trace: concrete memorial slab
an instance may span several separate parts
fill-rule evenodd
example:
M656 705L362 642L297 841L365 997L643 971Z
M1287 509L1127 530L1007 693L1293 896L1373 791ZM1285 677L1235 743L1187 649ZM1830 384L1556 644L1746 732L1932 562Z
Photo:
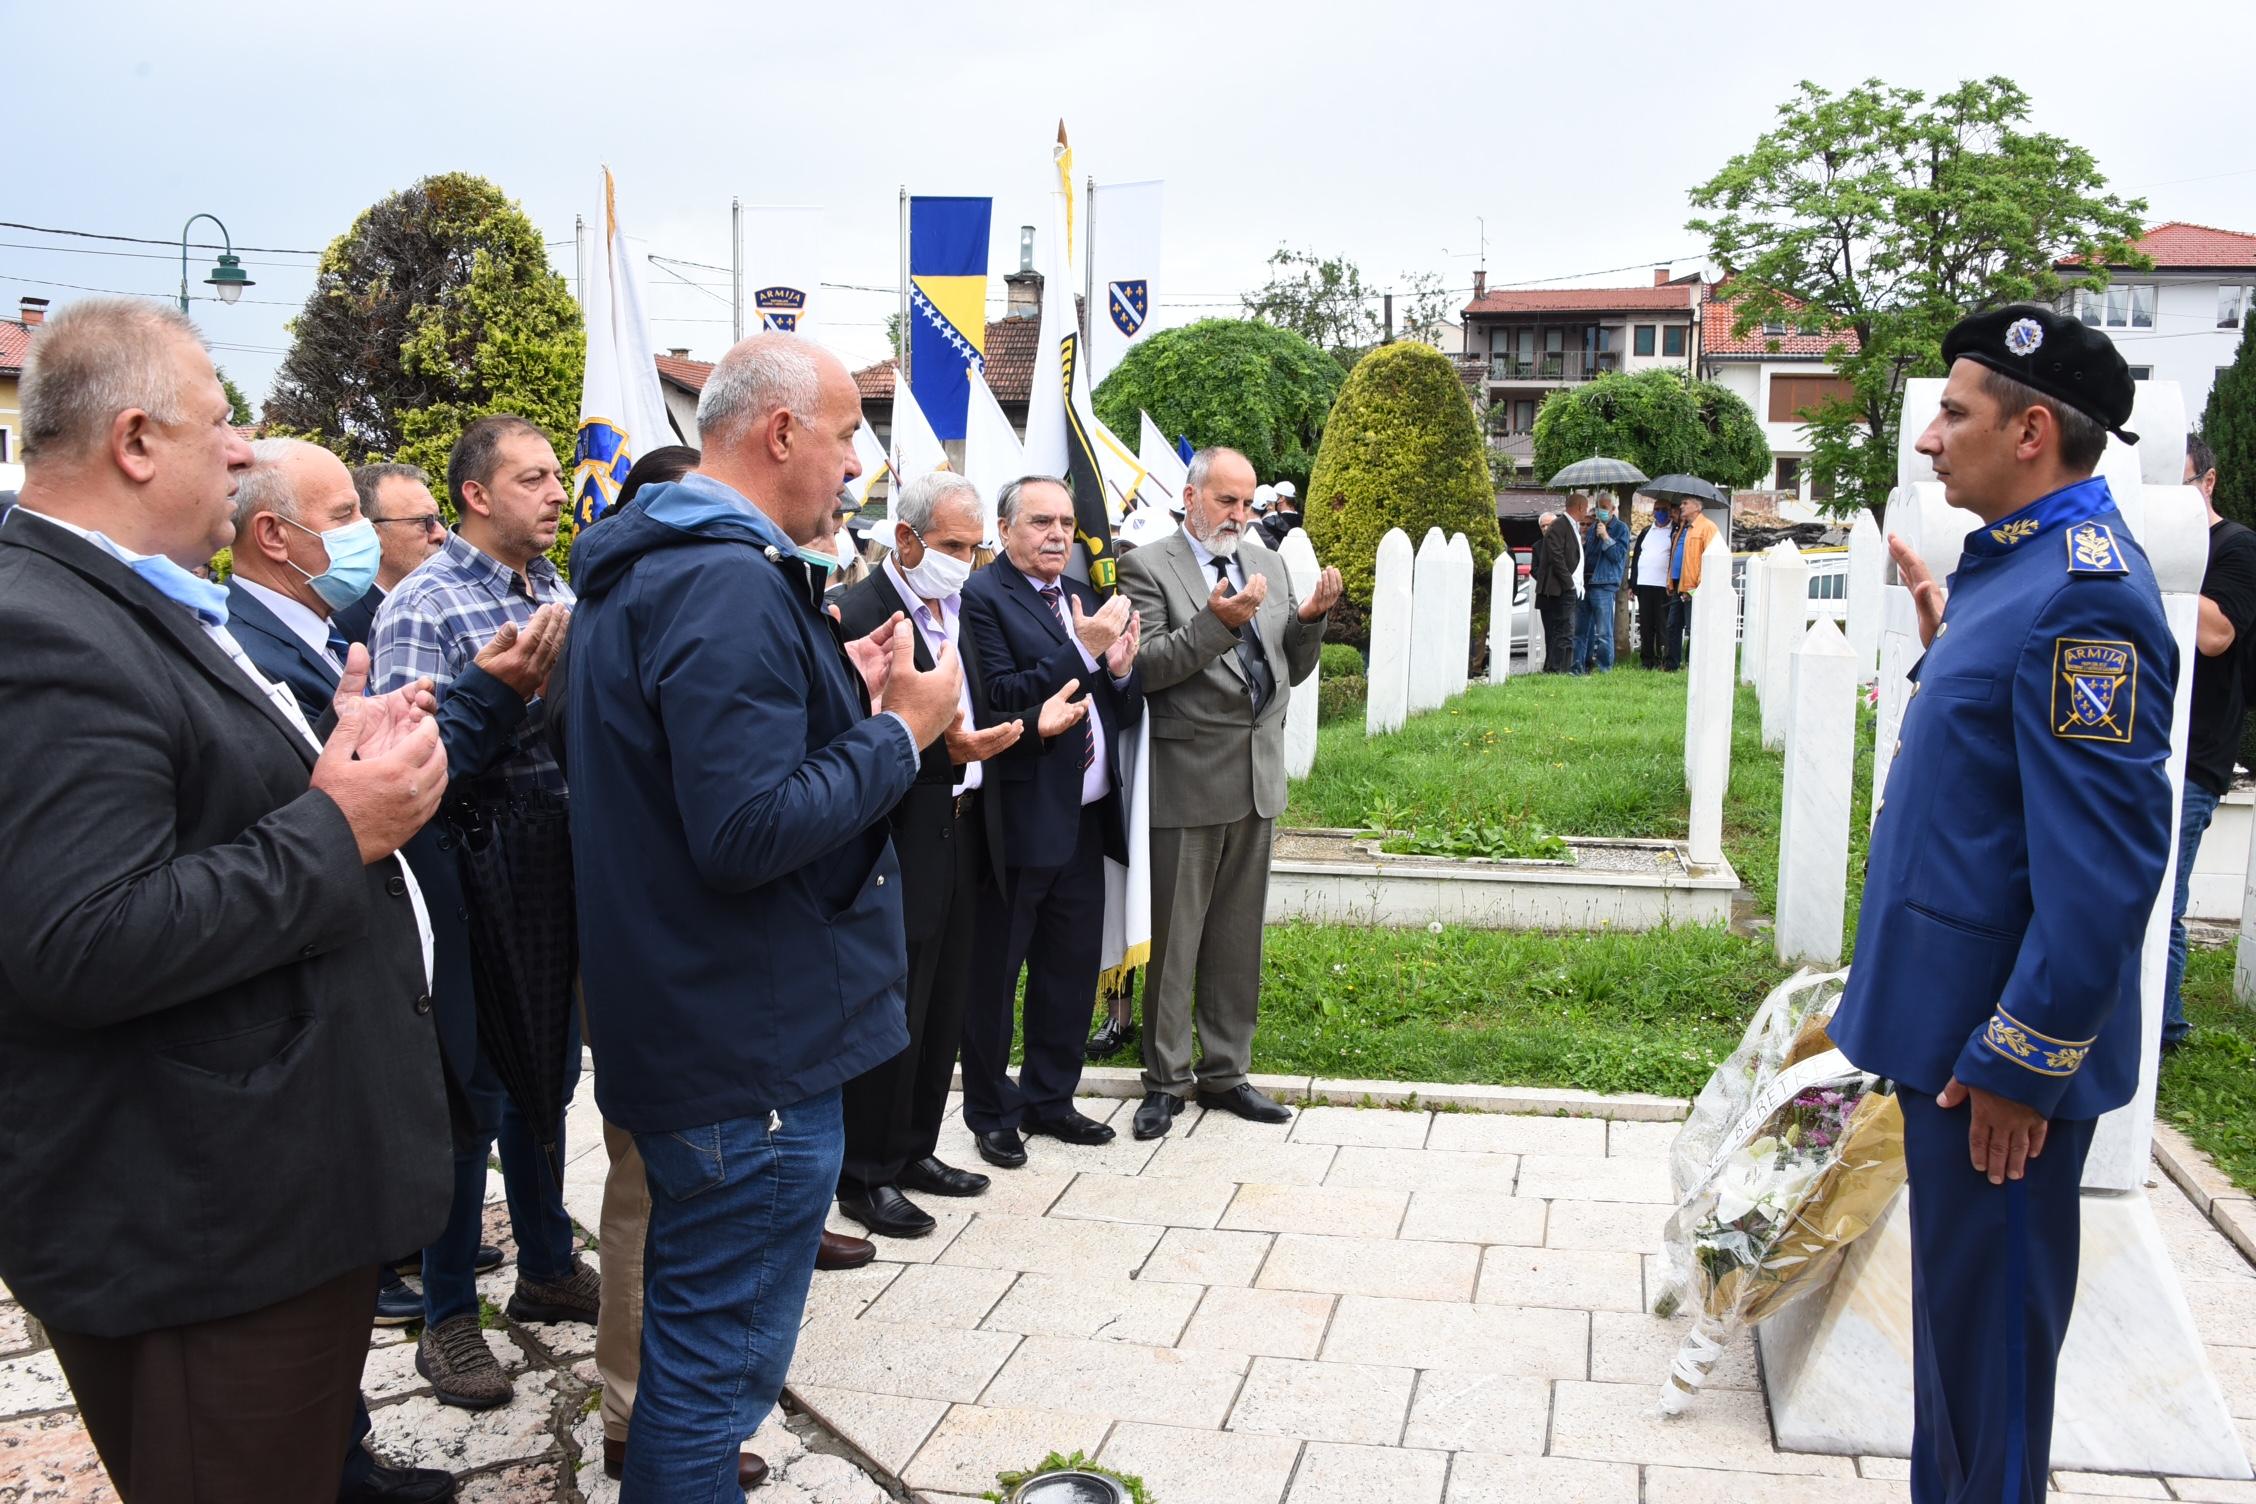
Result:
M1451 634L1450 621L1454 598L1445 537L1438 528L1431 528L1419 545L1414 560L1408 711L1413 715L1439 707L1449 696L1448 646Z
M1371 621L1366 723L1367 736L1398 731L1407 719L1410 670L1414 564L1411 544L1402 529L1390 529L1382 538L1376 554Z
M1317 746L1320 666L1293 685L1287 705L1284 738L1284 757L1287 779L1305 778L1312 768ZM1286 566L1296 599L1305 600L1315 587L1322 570L1304 528L1295 528L1286 535L1278 552Z

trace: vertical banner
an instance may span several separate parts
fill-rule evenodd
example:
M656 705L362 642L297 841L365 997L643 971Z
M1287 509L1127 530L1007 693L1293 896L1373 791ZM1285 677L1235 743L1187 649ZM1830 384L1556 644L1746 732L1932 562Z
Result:
M586 526L608 510L636 457L677 441L659 385L638 279L617 216L613 178L605 167L601 248L582 280L581 297L586 337L586 355L573 465L573 509L576 526Z
M1076 515L1077 571L1085 569L1088 582L1109 596L1117 586L1106 492L1096 452L1095 421L1090 406L1085 342L1076 319L1073 225L1072 153L1061 121L1052 159L1052 232L1046 254L1040 326L1031 383L1025 446L1031 472L1065 478L1074 498Z
M939 440L964 440L969 392L967 372L983 371L988 256L992 199L964 197L911 197L909 211L909 376L917 401Z
M969 393L966 420L963 473L980 492L984 524L983 540L993 544L998 538L996 504L1002 486L1029 473L1023 445L979 372L968 372Z
M1091 388L1101 384L1132 346L1151 332L1158 294L1163 182L1155 181L1092 186L1086 231L1089 241L1092 295L1088 312Z
M824 211L821 207L745 206L744 211L746 327L751 332L810 333L819 318L818 295L820 251Z

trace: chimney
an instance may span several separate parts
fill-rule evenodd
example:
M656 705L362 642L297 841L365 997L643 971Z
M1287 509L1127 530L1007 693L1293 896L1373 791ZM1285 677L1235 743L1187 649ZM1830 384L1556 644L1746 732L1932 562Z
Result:
M1663 265L1655 268L1653 275L1653 286L1659 287L1668 285L1671 279L1671 266Z
M1475 269L1473 285L1473 296L1476 301L1485 296L1486 273L1485 268Z
M688 347L669 347L667 352L670 357L677 359L685 359L689 357L690 351Z
M45 320L49 299L42 297L23 296L20 303L20 321L27 329L40 327Z
M1020 239L1020 269L1005 276L1007 298L1005 318L1039 317L1044 277L1034 269L1034 226L1021 226Z

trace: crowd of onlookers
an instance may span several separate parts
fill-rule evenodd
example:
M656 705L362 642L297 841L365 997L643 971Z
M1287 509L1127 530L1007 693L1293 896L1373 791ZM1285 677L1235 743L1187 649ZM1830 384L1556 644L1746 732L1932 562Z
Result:
M1674 672L1685 662L1694 593L1699 586L1705 545L1718 531L1695 498L1653 500L1652 521L1635 533L1610 494L1574 493L1561 513L1543 513L1530 566L1533 599L1543 632L1542 671L1578 676L1608 672L1614 665L1621 589L1626 579L1632 588L1642 667Z

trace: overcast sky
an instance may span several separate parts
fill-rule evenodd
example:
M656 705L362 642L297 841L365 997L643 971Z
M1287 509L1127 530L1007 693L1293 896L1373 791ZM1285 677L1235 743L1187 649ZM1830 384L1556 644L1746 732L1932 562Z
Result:
M2036 124L2094 150L2113 187L2148 199L2150 214L2256 231L2256 152L2247 74L2256 10L2247 0L2032 7L1914 0L1883 6L1716 7L1579 0L1539 6L1154 3L1093 7L1023 3L751 5L713 0L325 3L0 0L12 141L0 220L166 240L196 211L215 212L248 247L321 248L371 202L432 172L485 174L525 207L569 277L574 214L597 217L602 163L617 174L622 222L647 252L726 265L729 200L826 207L825 281L894 287L898 191L993 195L995 304L1023 222L1044 225L1049 146L1061 114L1075 143L1077 176L1167 181L1159 322L1230 312L1280 241L1352 257L1379 287L1427 269L1469 288L1484 215L1491 285L1545 279L1641 284L1659 262L1697 263L1684 194L1759 135L1799 78L1841 88L1868 76L1932 90L1990 73L2011 76L2033 95ZM176 250L0 230L0 309L24 295L84 296L61 283L168 295L179 282ZM254 402L264 392L312 279L310 257L243 253L257 286L235 307L196 302L194 315ZM655 344L717 357L730 337L725 285L701 291L654 272L646 282ZM892 292L830 294L829 337L855 365L881 357Z

